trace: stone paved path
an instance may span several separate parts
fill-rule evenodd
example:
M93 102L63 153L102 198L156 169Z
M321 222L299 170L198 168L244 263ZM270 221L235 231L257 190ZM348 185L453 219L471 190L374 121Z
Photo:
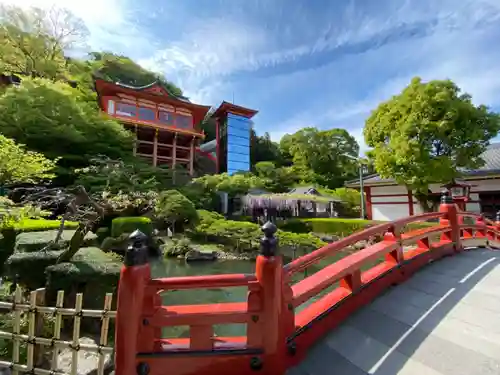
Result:
M387 375L479 375L500 374L500 252L483 249L473 249L456 256L443 259L425 268L403 284L392 289L350 318L342 325L334 330L312 349L306 359L297 367L288 371L288 375L364 375L368 374Z

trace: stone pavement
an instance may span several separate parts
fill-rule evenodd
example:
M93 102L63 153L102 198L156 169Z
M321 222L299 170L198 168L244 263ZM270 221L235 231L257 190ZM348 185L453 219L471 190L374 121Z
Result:
M288 375L364 375L369 374L386 375L479 375L500 374L500 252L483 249L472 249L456 256L445 258L426 267L406 282L390 290L369 305L352 316L315 346L300 365L288 371Z

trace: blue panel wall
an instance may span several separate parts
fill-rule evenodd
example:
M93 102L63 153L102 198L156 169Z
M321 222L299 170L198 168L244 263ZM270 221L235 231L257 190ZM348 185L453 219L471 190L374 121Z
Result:
M232 114L228 114L227 121L227 172L231 175L237 172L246 171L250 171L250 139L251 121L244 117Z

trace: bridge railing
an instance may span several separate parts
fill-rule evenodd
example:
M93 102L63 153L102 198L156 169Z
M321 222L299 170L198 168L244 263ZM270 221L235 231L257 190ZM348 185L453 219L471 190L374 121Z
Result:
M219 275L152 279L147 257L146 238L137 232L128 249L120 280L117 312L115 353L116 373L122 375L158 375L167 373L177 375L212 374L222 375L235 373L250 374L258 371L263 374L283 374L287 368L300 361L314 342L354 312L393 285L401 282L429 262L462 251L467 240L496 241L500 239L500 224L486 220L480 215L458 211L448 196L444 196L439 212L423 214L377 225L323 247L284 266L282 257L277 251L276 227L268 222L263 228L264 236L261 242L261 254L257 257L255 274ZM162 304L161 293L176 290L221 288L246 287L248 291L246 302L174 306ZM325 266L296 283L292 283L293 275L334 257L356 243L377 236L382 239ZM239 337L215 337L214 324L246 324L246 335ZM189 338L164 338L162 327L189 326ZM438 219L436 225L401 233L410 223ZM465 217L473 219L465 224Z

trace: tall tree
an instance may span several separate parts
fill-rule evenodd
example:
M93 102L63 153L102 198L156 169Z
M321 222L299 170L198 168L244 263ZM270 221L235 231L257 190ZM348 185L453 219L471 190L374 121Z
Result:
M265 132L263 136L258 136L253 128L251 131L251 163L254 167L258 162L269 161L273 162L277 165L281 165L281 156L278 144L272 141L268 132Z
M357 169L356 163L352 158L358 157L359 146L354 138L344 129L332 129L324 131L309 127L310 128L304 128L293 134L284 136L280 142L280 147L284 158L291 158L296 169L299 170L304 180L326 186L330 188L334 188L342 186L345 181L355 176Z
M59 173L69 173L72 169L87 166L91 158L102 155L117 159L131 155L133 139L131 134L124 129L122 125L100 113L89 103L81 100L82 92L62 82L53 82L42 79L25 79L20 87L9 87L0 97L0 127L2 134L18 142L26 145L29 149L40 152L50 159L61 157L58 163Z
M420 78L414 78L402 93L379 105L366 122L364 133L366 144L373 148L372 154L377 172L384 178L393 178L399 183L417 191L416 195L424 209L430 209L427 201L428 185L434 183L446 183L459 175L461 169L474 169L479 167L485 162L480 158L492 138L497 135L500 128L499 116L483 105L473 105L470 95L461 92L460 88L450 80L436 80L424 83Z
M182 90L171 82L168 81L158 73L145 69L128 57L114 54L109 52L92 52L90 61L93 71L104 79L115 82L119 82L134 86L143 86L158 81L174 96L182 96Z
M82 20L65 9L53 7L48 10L33 7L26 10L17 6L0 5L0 69L4 71L48 78L60 78L65 76L66 70L66 61L63 53L72 48L80 46L85 43L88 32Z

